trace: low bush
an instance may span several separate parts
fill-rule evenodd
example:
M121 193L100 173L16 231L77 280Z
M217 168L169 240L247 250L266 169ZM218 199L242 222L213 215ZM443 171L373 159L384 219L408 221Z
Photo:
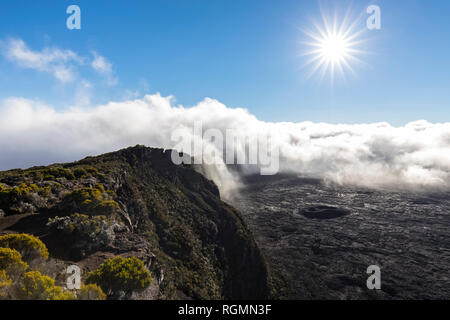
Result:
M5 187L0 184L0 207L7 207L17 203L21 201L25 201L31 193L39 193L39 187L34 184L29 184L21 183L20 185L12 187Z
M126 294L130 294L134 291L144 289L150 285L152 281L151 275L142 261L135 257L127 258L117 257L115 258L106 260L98 269L90 273L87 278L86 283L99 285L106 294L111 295L121 291L125 292Z
M11 187L6 187L0 184L0 209L2 209L9 213L13 213L17 214L34 212L38 206L38 208L45 205L46 201L52 194L51 187L47 186L41 188L34 184L21 183L19 185Z
M60 167L52 167L42 170L42 174L45 176L52 176L55 178L65 178L68 180L73 180L76 178L73 172L69 169L64 168Z
M66 217L57 217L50 219L47 225L51 230L53 232L61 232L63 236L69 236L74 243L74 246L89 252L109 244L115 239L115 232L121 230L124 226L104 216L90 216L76 213Z
M70 292L66 292L60 287L55 286L54 280L47 276L43 275L38 271L31 271L26 273L25 274L22 283L16 288L15 293L16 298L23 300L75 300L76 296Z
M79 179L87 176L88 174L86 170L82 168L77 168L73 170L73 172L76 178Z
M77 179L89 177L94 176L98 174L98 169L92 166L81 166L73 169L73 172L75 176Z
M16 277L22 275L28 268L28 264L23 261L21 255L18 251L13 249L0 247L0 270L4 271L10 277Z
M87 285L83 285L77 293L77 296L78 300L104 300L106 299L106 295L103 291L98 285L94 284L89 284Z
M37 259L41 259L48 260L49 254L47 248L43 242L38 238L32 235L26 234L7 234L9 235L0 236L0 247L8 248L17 250L21 254L24 261L28 263Z
M102 185L99 185L95 188L84 188L75 190L67 194L64 198L64 206L74 213L75 212L82 212L89 215L99 215L114 216L120 209L119 204L115 201L111 200L111 193L105 192L105 191Z
M5 270L0 270L0 300L5 300L10 298L10 291L12 283L12 280L8 275Z
M112 216L120 210L120 208L117 202L112 200L104 200L106 201L102 201L93 209L95 210L97 214L108 216Z

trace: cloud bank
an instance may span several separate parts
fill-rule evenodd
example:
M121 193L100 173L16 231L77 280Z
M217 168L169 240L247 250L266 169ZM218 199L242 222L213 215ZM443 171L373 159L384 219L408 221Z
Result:
M192 107L187 108L174 104L173 98L156 95L147 95L140 99L110 103L86 109L78 108L62 111L37 102L20 98L13 98L3 101L0 108L0 170L76 160L86 156L99 154L138 144L157 147L173 148L177 141L171 141L172 132L180 127L191 128L195 121L202 121L203 129L234 130L240 135L250 137L263 133L271 135L280 152L280 171L297 173L306 176L321 178L337 183L379 187L450 190L450 123L440 123L434 124L424 121L413 122L401 127L394 127L386 123L360 124L351 125L304 122L298 123L271 123L261 121L244 109L231 109L216 100L207 98ZM239 178L224 166L218 166L209 172L211 177L225 190L235 187ZM255 172L253 168L246 168L242 174ZM240 146L238 152L245 152L245 146Z

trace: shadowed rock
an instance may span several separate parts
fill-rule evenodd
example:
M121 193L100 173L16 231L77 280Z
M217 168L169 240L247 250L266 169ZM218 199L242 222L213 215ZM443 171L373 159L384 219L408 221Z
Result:
M346 209L329 206L319 205L320 206L316 206L310 207L301 213L306 217L312 219L319 219L324 220L329 219L333 219L345 216L351 213L350 212L350 211Z

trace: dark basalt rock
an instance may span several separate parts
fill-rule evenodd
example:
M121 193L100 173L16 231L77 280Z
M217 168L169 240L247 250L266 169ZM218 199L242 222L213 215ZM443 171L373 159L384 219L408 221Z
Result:
M279 281L275 283L274 297L284 299L450 299L450 293L450 195L449 191L432 193L395 190L377 190L345 185L337 185L290 176L275 176L267 180L256 176L246 180L247 186L231 202L245 214L267 260L274 277ZM369 290L366 285L368 276L367 269L371 264L381 267L381 290ZM330 217L344 213L341 208L347 208L352 214L329 220L322 220L317 217ZM321 207L317 204L330 204ZM305 213L313 218L306 218Z
M301 213L306 217L312 219L326 220L327 219L333 219L345 216L351 213L350 212L350 211L346 209L329 206L321 205L317 206L309 207Z

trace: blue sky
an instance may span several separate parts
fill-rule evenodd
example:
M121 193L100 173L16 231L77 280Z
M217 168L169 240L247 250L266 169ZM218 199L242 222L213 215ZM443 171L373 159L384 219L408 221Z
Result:
M396 125L422 119L434 122L450 122L450 0L387 0L321 1L225 0L97 1L1 0L0 15L0 98L19 97L42 101L61 110L77 103L83 93L83 85L89 82L90 105L125 99L143 94L159 92L163 95L174 95L177 103L187 106L194 105L205 97L217 99L230 107L244 107L263 121L320 121L334 123L353 123L386 121ZM325 11L344 13L350 8L354 16L362 15L359 29L365 28L365 9L371 4L380 5L382 15L382 30L365 31L363 49L369 53L359 56L366 64L355 66L356 75L343 80L337 78L333 84L317 77L307 78L308 70L302 67L306 60L301 54L305 49L305 35L299 30L311 27L314 20L320 22L320 7ZM59 81L51 71L26 67L4 55L12 39L21 39L29 51L42 52L47 48L55 50L70 50L84 61L69 60L74 76L73 81ZM68 30L66 26L66 8L73 3L80 6L82 13L82 30ZM91 67L96 55L103 58L109 69L96 69Z

